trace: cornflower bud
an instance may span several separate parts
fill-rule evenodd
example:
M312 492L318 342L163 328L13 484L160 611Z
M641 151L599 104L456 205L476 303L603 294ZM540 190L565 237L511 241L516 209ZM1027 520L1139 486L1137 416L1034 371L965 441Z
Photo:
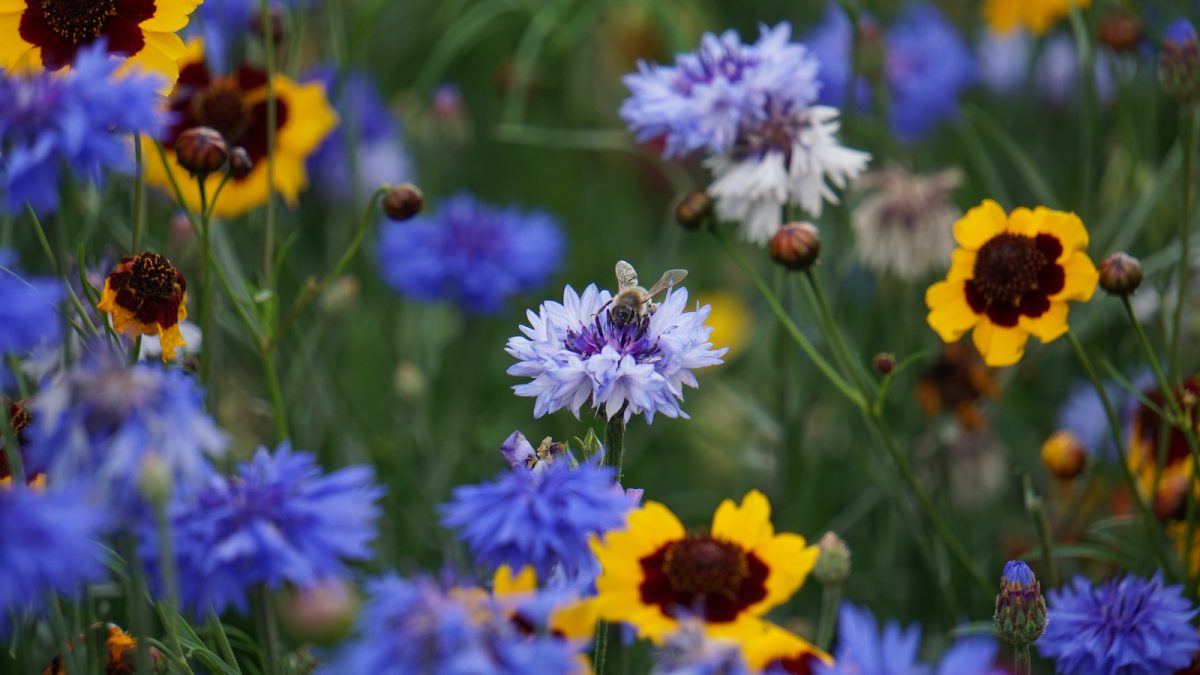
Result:
M1133 293L1139 286L1143 277L1142 265L1137 259L1123 252L1119 252L1110 255L1103 260L1099 269L1099 284L1104 290L1113 295L1122 296Z
M420 189L409 183L404 183L399 185L388 188L383 201L383 209L388 218L395 221L405 221L415 217L423 208L423 195Z
M202 177L219 170L226 164L229 154L225 140L220 133L210 127L194 127L181 132L175 142L176 157L179 165L195 176Z
M1041 593L1040 584L1027 564L1021 561L1016 560L1006 563L1001 580L1001 588L996 600L994 620L998 635L1017 647L1028 645L1037 640L1045 631L1047 610L1045 600Z
M1158 78L1163 89L1168 95L1185 104L1193 102L1200 98L1200 46L1197 42L1197 34L1194 26L1187 19L1179 19L1167 29L1159 57L1158 68Z
M845 542L833 532L826 532L818 542L819 555L813 571L814 576L823 586L841 586L849 576L851 569L851 553Z
M675 213L676 220L685 230L694 231L701 229L712 215L713 207L713 201L705 191L694 191L683 197L676 206Z
M786 224L775 234L770 243L770 255L776 262L793 271L803 271L809 269L818 259L821 247L820 236L815 226L806 222L794 222Z

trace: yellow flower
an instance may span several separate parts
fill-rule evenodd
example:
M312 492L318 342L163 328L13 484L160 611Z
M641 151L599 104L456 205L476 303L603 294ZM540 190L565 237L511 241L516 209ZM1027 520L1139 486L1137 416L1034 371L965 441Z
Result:
M143 252L135 256L124 258L106 278L97 309L111 315L114 330L131 336L144 335L157 335L160 339L163 362L174 359L176 348L185 345L178 323L187 317L187 284L182 274L166 257L150 252Z
M984 17L991 28L998 33L1006 33L1018 27L1022 27L1039 36L1044 34L1057 22L1070 14L1072 4L1083 8L1090 5L1090 0L987 0L983 8Z
M165 94L179 77L178 59L184 54L184 44L177 33L187 26L190 14L203 0L0 0L0 68L17 71L56 70L66 67L73 61L78 50L103 38L110 53L128 57L129 64L163 75L166 79Z
M834 664L834 659L827 653L792 633L772 624L764 622L762 632L744 639L742 648L748 666L753 672L816 673L818 663L831 668Z
M767 497L757 491L750 491L739 506L727 499L716 509L710 532L689 534L674 514L661 504L652 501L629 515L626 529L607 533L602 541L593 539L592 547L603 569L597 584L596 610L600 619L632 623L641 635L660 643L679 628L681 618L702 621L707 634L724 637L755 635L763 630L760 617L789 598L800 587L815 564L819 548L807 545L803 537L791 533L774 534Z
M597 619L594 605L590 599L583 598L564 603L554 608L550 617L548 627L552 634L570 640L590 641L593 636ZM537 591L537 578L535 570L530 566L524 566L516 576L508 565L502 565L495 573L493 581L493 595L503 602L507 600L518 600ZM517 609L511 617L516 624L522 625L522 620ZM524 625L528 626L530 622L524 619Z
M160 161L153 140L142 138L143 154L152 159L146 163L146 181L165 189L174 197L170 176L174 176L189 208L198 212L200 205L200 190L196 180L178 164L174 150L175 141L184 130L199 126L209 127L221 133L229 147L243 146L254 165L245 177L230 178L218 195L225 174L217 171L207 176L205 186L208 199L217 199L212 213L221 217L236 217L266 202L268 194L268 92L266 72L246 65L232 75L215 76L209 72L201 40L190 41L181 62L179 83L167 102L175 118L163 141L167 159L165 164ZM298 83L278 73L274 79L276 105L274 189L291 206L308 184L306 161L338 123L337 115L328 103L323 86L319 83Z
M92 625L91 631L104 640L107 653L104 672L113 674L134 673L135 662L136 639L114 624L103 624L97 623ZM67 671L61 653L42 671L42 675L65 675ZM157 667L162 664L163 658L161 652L151 646L150 653L152 664ZM74 651L74 640L67 643L68 651ZM81 634L77 637L82 642L86 637Z
M1185 434L1178 428L1168 423L1168 429L1161 429L1164 422L1152 408L1140 402L1134 410L1129 424L1127 461L1143 497L1151 500L1155 513L1163 518L1177 518L1183 516L1189 486L1195 473L1195 466ZM1186 402L1200 394L1200 376L1194 376L1186 379L1173 395L1180 408L1190 409L1191 423L1197 427L1197 410ZM1170 407L1160 390L1153 388L1143 391L1143 396L1157 407L1166 409ZM1165 455L1161 473L1158 468L1158 452L1160 435L1165 442ZM1155 493L1155 479L1159 482Z
M1070 480L1078 476L1083 469L1086 462L1086 454L1082 443L1076 435L1068 430L1059 430L1052 434L1043 444L1041 450L1041 458L1048 471L1057 478L1064 480Z
M701 294L699 301L701 305L710 305L712 309L708 321L713 329L709 339L713 344L713 349L729 348L724 361L729 361L743 350L749 341L753 322L753 315L741 294L723 290L711 293Z
M929 324L947 344L956 341L973 328L973 342L989 367L1014 365L1022 356L1030 334L1047 344L1067 332L1068 301L1089 301L1098 283L1098 272L1087 254L1088 232L1077 215L1039 207L1035 209L1018 208L1009 215L995 202L987 199L954 224L954 232L959 248L953 251L947 280L933 284L926 292Z

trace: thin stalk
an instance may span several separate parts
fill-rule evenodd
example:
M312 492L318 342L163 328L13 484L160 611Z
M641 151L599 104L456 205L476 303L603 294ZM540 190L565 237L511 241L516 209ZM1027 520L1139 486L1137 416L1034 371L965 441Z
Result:
M223 660L240 675L241 671L224 626L210 603L208 611L207 620L209 627L215 638Z
M267 82L267 105L266 109L267 135L267 196L265 211L262 281L263 288L269 288L273 285L272 281L274 261L274 249L276 210L275 200L276 144L277 104L276 98L275 77L277 67L274 41L270 35L266 35L263 41L265 54L265 63ZM260 12L265 19L271 15L270 0L260 0Z
M1100 398L1108 421L1111 435L1118 452L1120 472L1139 514L1143 520L1146 532L1161 561L1167 564L1172 558L1163 551L1159 529L1153 513L1143 498L1135 479L1128 465L1127 451L1124 442L1121 424L1115 408L1089 357L1073 332L1067 331L1066 336L1077 358Z
M604 435L605 450L602 459L601 466L615 467L615 483L621 484L624 450L624 441L626 426L623 417L619 413L607 422ZM609 649L608 638L610 630L608 622L600 621L597 627L593 660L594 671L595 675L603 675Z
M200 369L201 381L205 388L205 394L210 410L215 400L215 390L212 379L212 365L213 319L212 294L213 256L211 237L211 220L209 214L206 185L206 176L200 174L196 181L198 186L200 199L200 233L203 252L201 287L201 356Z
M266 382L271 399L276 430L277 439L280 443L288 438L288 425L286 409L274 360L273 354L264 348L260 353L263 365Z
M1017 675L1031 675L1031 661L1030 646L1027 644L1015 646L1014 655L1014 667Z
M166 503L154 504L154 512L157 529L161 570L165 593L165 601L166 609L163 613L171 652L173 657L186 667L186 661L178 633L177 621L178 617L177 610L178 586L176 577L172 533L166 510Z
M1071 3L1070 17L1080 69L1081 90L1083 94L1082 114L1083 118L1079 128L1081 160L1079 164L1079 196L1080 210L1085 221L1091 216L1092 185L1095 169L1094 165L1095 143L1097 124L1097 107L1095 57L1095 49L1091 39L1093 31L1089 30L1088 23L1078 3Z
M842 362L842 366L856 382L861 391L870 399L876 392L876 386L864 375L862 365L849 348L846 340L831 311L824 288L819 279L811 268L803 272L812 290L817 310L824 324L835 354Z
M135 177L133 201L131 253L135 254L139 252L141 243L141 238L145 216L145 199L144 162L141 133L134 133L133 141L135 158Z
M823 586L816 645L821 649L827 651L831 643L836 624L843 589L840 583Z
M1046 575L1050 588L1057 588L1059 584L1057 562L1053 552L1053 539L1044 500L1034 492L1031 479L1027 474L1024 478L1025 506L1032 519L1039 538L1042 552L1042 558L1045 565Z
M86 673L86 658L80 663L82 649L76 649L58 598L54 593L50 593L47 599L55 640L61 645L63 662L68 675Z
M610 627L608 621L600 621L597 625L593 658L593 671L594 675L604 675L605 671L608 640L608 636Z
M1178 381L1181 367L1181 342L1184 306L1187 296L1190 283L1190 237L1192 226L1191 218L1194 202L1195 146L1194 142L1195 110L1193 105L1184 105L1180 111L1180 140L1183 146L1182 188L1183 210L1181 221L1182 225L1180 234L1181 248L1178 276L1178 288L1173 318L1169 358L1169 369L1172 382Z
M260 586L254 593L255 597L256 626L258 633L259 646L262 653L264 675L282 675L282 657L280 650L277 621L273 610L271 606L268 589L264 586Z
M781 304L762 279L746 261L724 235L718 226L714 225L710 229L717 241L735 263L752 282L799 346L828 380L847 398L863 411L867 411L869 407L863 395L839 375L836 371L795 324Z
M57 259L49 242L47 236L38 216L29 203L27 201L26 206L26 212L34 225L35 233L38 239L40 245L53 271L57 274L59 271L59 267Z
M145 573L136 549L136 543L130 541L126 551L126 559L129 570L127 593L133 635L136 641L135 654L136 673L148 673L152 671L148 640L150 636L150 617L146 606L147 597Z

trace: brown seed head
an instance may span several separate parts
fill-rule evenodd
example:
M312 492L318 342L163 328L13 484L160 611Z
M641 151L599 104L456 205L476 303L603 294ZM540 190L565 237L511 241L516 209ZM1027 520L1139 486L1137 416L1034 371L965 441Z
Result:
M209 127L195 127L183 131L175 141L176 156L180 166L194 175L201 177L221 169L227 161L229 154L225 141L219 132Z
M820 237L816 227L809 223L803 222L793 222L785 225L776 233L770 243L770 255L778 263L793 271L803 271L809 269L818 259L821 246Z

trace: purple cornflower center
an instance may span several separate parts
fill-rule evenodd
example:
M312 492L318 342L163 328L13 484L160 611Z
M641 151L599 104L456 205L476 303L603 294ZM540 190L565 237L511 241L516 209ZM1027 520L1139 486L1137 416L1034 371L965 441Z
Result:
M681 94L689 95L695 85L708 84L719 77L731 82L739 82L745 71L757 65L759 61L757 57L746 52L741 45L730 45L721 40L719 49L702 48L690 59L676 63L679 76L676 80L675 87Z
M646 316L626 324L617 324L607 319L607 312L600 312L594 318L592 324L585 324L580 332L568 329L565 345L567 349L585 358L598 354L606 347L611 347L623 356L633 356L639 363L654 362L661 356L657 338L649 338L650 317Z
M791 154L797 138L808 121L807 107L799 107L788 101L768 101L766 107L767 113L762 119L747 126L740 135L734 153L738 158L759 157L771 151L777 151L784 154L785 162L790 163Z

